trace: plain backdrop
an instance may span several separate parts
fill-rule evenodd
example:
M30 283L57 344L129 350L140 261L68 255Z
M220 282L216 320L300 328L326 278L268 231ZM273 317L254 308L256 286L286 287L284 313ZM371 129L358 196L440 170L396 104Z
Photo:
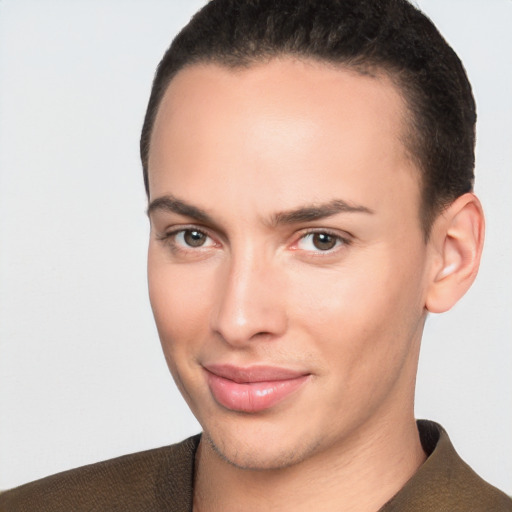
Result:
M69 468L180 440L200 430L175 388L162 356L147 297L145 266L148 225L138 152L138 139L154 69L177 30L204 1L200 0L0 0L0 488L7 488ZM422 350L415 413L444 424L461 456L484 478L512 494L512 259L512 0L424 0L419 3L463 59L472 82L479 110L476 189L487 213L487 244L479 277L470 293L449 314L429 317Z

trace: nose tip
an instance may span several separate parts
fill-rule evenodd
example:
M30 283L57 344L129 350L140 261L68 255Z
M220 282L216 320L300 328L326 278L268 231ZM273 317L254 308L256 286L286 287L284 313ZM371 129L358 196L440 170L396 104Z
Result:
M218 287L219 292L216 307L212 316L212 330L218 334L227 343L233 346L241 347L258 339L273 339L283 334L286 329L287 321L285 304L282 299L279 284L270 266L252 265L245 265L241 268L229 269L222 280L223 284Z

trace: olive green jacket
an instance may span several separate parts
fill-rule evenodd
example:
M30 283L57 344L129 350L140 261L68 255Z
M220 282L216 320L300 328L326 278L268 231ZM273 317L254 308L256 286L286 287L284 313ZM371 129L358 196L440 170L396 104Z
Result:
M200 438L198 434L178 444L125 456L57 474L19 487L0 494L0 512L128 512L190 512L192 508L194 457ZM512 512L512 500L504 494L481 479L456 453L445 431L438 424L420 420L418 424L422 445L429 457L407 484L386 504L379 512Z

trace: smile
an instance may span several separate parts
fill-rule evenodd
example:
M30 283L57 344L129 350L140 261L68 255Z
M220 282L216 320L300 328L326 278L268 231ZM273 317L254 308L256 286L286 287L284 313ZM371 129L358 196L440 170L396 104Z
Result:
M216 402L228 409L234 411L254 413L266 410L276 405L301 387L308 379L310 374L282 368L262 366L243 368L226 365L210 365L205 367L209 388Z

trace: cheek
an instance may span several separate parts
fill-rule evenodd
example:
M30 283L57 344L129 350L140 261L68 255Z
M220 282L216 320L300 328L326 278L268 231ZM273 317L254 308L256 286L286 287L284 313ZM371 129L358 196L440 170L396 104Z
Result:
M416 334L418 323L423 316L421 275L417 272L419 261L415 264L411 261L406 265L397 262L398 256L391 251L381 250L370 258L359 258L356 265L349 264L336 270L318 269L302 276L299 271L289 277L289 285L295 289L291 295L292 305L290 309L294 324L301 330L309 332L309 337L314 340L326 363L336 360L346 374L353 372L363 376L366 369L376 371L384 370L382 361L394 365L404 358Z
M392 270L392 265L381 265L379 273L370 273L369 268L362 265L360 269L317 278L313 287L310 283L307 305L297 317L295 324L299 332L308 332L307 339L314 344L314 352L321 364L322 384L333 429L341 422L350 424L370 415L396 391L411 388L419 333L418 328L421 313L415 287L405 279L397 279Z
M208 281L199 267L192 272L187 272L183 265L170 264L165 257L158 255L153 255L150 249L148 260L148 284L150 301L160 338L168 363L178 354L192 349L197 342L202 338L201 333L209 325L208 316L209 305L207 298L210 294L207 288Z

